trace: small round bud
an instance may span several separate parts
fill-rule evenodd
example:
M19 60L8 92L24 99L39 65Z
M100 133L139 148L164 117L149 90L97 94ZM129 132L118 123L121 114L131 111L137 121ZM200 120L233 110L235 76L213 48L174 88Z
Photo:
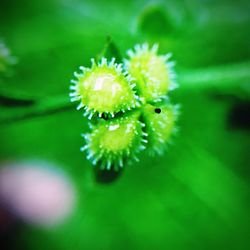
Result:
M128 52L129 60L125 60L125 65L126 69L129 73L136 81L137 90L140 96L145 99L145 102L155 102L165 97L169 90L176 88L175 75L173 69L174 63L168 61L172 54L162 55L157 54L158 47L159 46L155 45L150 49L147 43L142 45L136 45L134 50L129 50Z
M77 80L72 81L75 85L70 87L74 92L70 94L72 102L78 100L81 102L77 109L84 108L85 110L85 114L90 120L95 113L99 116L103 114L113 117L116 113L134 108L138 105L138 98L135 93L133 89L133 85L130 78L127 74L123 72L121 65L114 63L114 60L108 63L106 58L103 58L99 64L96 64L94 60L92 60L92 66L89 70L89 68L80 67L82 74L75 73Z
M97 163L102 168L111 169L111 167L118 169L119 167L123 167L124 162L131 159L135 157L136 153L137 153L145 148L144 144L147 142L146 138L146 134L142 130L143 125L138 119L138 113L136 113L106 121L104 120L92 128L92 133L84 135L86 141L86 145L81 149L87 151L87 158L91 160L95 166Z
M166 145L170 140L171 135L176 131L175 123L177 119L178 115L178 106L174 106L161 103L156 107L147 103L143 108L143 118L145 122L146 127L146 131L148 134L148 148L152 153L156 153L160 154L163 152Z

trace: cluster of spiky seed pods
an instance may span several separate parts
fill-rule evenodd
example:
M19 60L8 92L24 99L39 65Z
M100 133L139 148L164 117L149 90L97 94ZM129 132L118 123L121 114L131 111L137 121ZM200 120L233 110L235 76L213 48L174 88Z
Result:
M134 50L128 50L128 59L125 59L123 64L116 63L114 58L110 61L103 57L98 64L93 58L91 68L80 67L81 73L74 72L75 77L70 88L73 91L70 93L71 101L80 101L77 110L84 109L84 116L88 117L90 124L90 132L83 135L86 144L80 149L87 152L87 159L91 160L93 164L98 166L103 169L109 169L113 168L117 170L133 160L138 160L138 155L142 150L147 150L151 153L162 153L170 139L170 136L176 131L175 124L178 114L178 106L170 104L169 98L167 96L168 92L176 87L175 76L173 68L174 63L169 60L171 54L163 55L158 55L158 48L156 44L151 48L146 44L141 45L136 45Z

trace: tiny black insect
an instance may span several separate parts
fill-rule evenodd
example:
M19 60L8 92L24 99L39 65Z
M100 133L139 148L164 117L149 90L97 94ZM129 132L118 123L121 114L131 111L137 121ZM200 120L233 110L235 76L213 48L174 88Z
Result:
M156 113L160 114L161 113L161 109L159 108L155 108L155 113Z

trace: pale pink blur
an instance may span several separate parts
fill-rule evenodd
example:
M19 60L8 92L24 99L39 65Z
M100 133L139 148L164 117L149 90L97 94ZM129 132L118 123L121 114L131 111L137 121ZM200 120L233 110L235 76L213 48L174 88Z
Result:
M74 211L76 195L72 183L57 167L43 163L35 162L29 162L21 163L6 163L0 165L0 199L6 206L9 209L17 216L21 218L24 222L34 224L40 226L54 226L60 223L68 217Z

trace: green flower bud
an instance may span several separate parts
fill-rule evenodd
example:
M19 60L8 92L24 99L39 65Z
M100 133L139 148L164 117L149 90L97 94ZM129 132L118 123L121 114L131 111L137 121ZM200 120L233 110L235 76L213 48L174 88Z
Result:
M179 110L179 106L177 105L174 106L163 103L161 103L156 106L151 105L147 103L143 108L143 119L145 123L146 127L146 131L148 135L148 148L152 154L156 153L161 154L163 153L166 146L170 141L171 135L177 132L176 125L176 121L178 116Z
M171 54L161 55L157 55L158 46L154 45L150 50L147 43L142 45L136 45L134 50L128 50L129 60L125 60L125 67L131 76L135 79L136 83L137 90L142 99L143 97L146 102L157 102L165 97L169 90L176 88L177 84L175 82L175 74L173 69L174 63L169 61Z
M72 101L81 101L77 109L84 108L85 110L85 114L90 120L95 113L100 117L103 115L111 117L114 117L115 114L119 112L124 112L139 106L139 97L135 93L133 89L136 86L132 82L128 74L123 71L121 64L116 64L114 59L108 63L106 58L102 58L101 63L97 64L92 59L92 66L89 70L89 68L80 67L82 74L75 73L77 80L72 80L73 86L70 88L74 91L70 95Z
M123 166L125 161L133 159L137 160L136 154L141 151L145 149L146 138L147 134L143 132L143 128L145 125L139 121L139 112L134 113L110 120L103 120L98 123L91 128L92 132L88 134L83 135L86 141L86 145L80 150L87 151L87 158L92 161L93 165L100 164L101 168L109 169L113 167L116 169Z

